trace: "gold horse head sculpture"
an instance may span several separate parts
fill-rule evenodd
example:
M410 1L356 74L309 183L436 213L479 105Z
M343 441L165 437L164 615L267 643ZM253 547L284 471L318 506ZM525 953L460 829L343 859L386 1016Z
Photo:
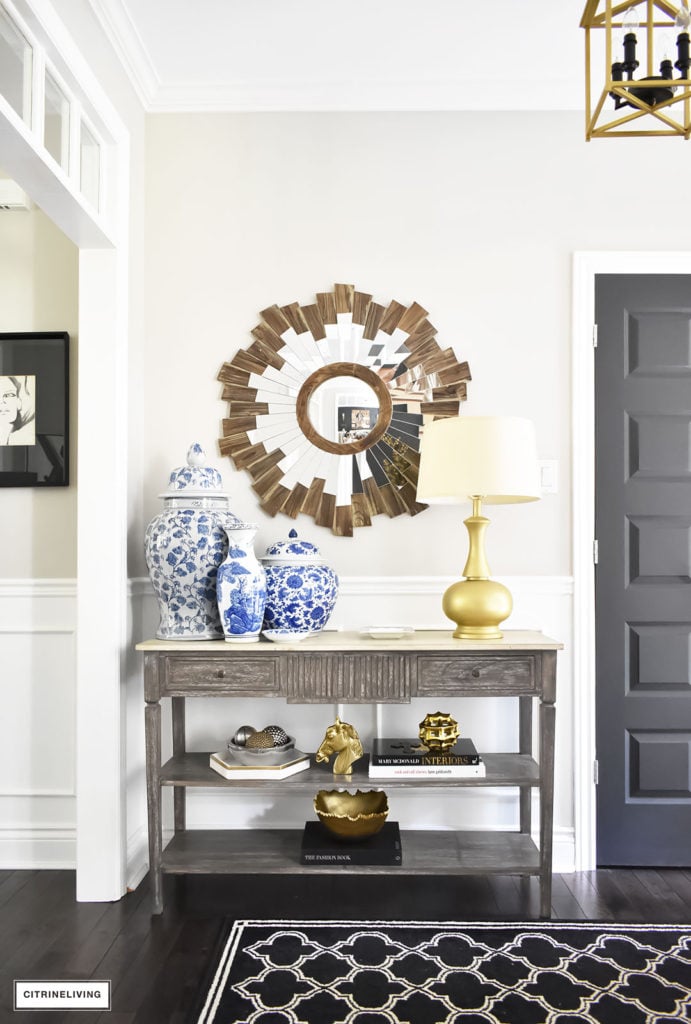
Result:
M353 726L342 721L337 717L335 723L327 729L324 739L316 753L316 762L327 762L333 753L339 753L333 765L333 773L340 775L352 774L352 764L363 755L364 751L358 735Z

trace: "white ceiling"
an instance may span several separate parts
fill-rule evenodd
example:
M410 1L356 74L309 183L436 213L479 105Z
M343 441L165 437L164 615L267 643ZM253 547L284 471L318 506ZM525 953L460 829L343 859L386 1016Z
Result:
M126 68L145 107L150 111L255 110L534 110L583 109L583 32L579 26L584 0L550 0L532 4L524 0L199 0L89 0Z

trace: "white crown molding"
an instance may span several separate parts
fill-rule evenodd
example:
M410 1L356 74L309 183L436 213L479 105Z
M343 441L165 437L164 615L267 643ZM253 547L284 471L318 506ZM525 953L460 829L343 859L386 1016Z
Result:
M379 79L344 77L341 81L296 78L267 81L265 77L224 81L162 81L151 55L138 30L124 0L87 0L147 113L262 112L430 112L453 111L534 111L539 110L582 111L581 85L567 79L516 82L515 78L484 80L479 84L471 78L429 76Z
M455 79L431 81L387 78L381 81L351 79L333 82L313 80L284 80L267 85L258 80L239 80L221 83L175 82L162 83L148 97L147 111L152 113L251 112L385 112L524 111L552 110L563 111L581 111L582 97L574 91L572 83L560 81L533 83L499 82L477 88L471 81ZM103 0L89 0L93 4Z
M139 99L146 111L153 110L161 84L150 55L127 9L122 0L89 0L90 5L132 84Z

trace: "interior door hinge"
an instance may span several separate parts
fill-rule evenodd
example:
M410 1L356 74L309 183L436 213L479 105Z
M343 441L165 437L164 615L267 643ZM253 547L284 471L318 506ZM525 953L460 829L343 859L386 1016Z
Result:
M599 560L599 544L597 538L593 542L593 561L596 566Z
M596 348L598 347L598 325L593 323L592 333L592 337L593 347Z
M593 781L595 785L599 785L599 763L596 758L593 763Z

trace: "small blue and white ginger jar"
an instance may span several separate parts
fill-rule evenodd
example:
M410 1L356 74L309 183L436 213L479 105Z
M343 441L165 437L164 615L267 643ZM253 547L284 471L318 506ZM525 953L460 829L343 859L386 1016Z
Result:
M282 540L270 545L261 561L266 569L267 595L264 622L264 629L280 629L301 632L317 632L325 627L334 608L338 594L338 578L334 570L325 563L315 545L299 539L296 531L292 529L287 540Z
M267 595L266 571L255 555L253 544L258 527L245 524L244 528L228 531L228 552L225 561L219 566L217 576L217 597L222 626L226 642L243 643L258 641L262 628Z
M229 510L229 496L222 490L222 478L218 471L206 465L206 455L201 446L195 442L187 452L187 465L171 471L168 489L158 496L164 501L164 509L151 520L146 531L145 542L145 556L153 588L158 601L160 622L156 637L167 640L205 640L222 639L224 635L217 604L217 570L227 557L228 539L236 530L243 531L247 526Z

